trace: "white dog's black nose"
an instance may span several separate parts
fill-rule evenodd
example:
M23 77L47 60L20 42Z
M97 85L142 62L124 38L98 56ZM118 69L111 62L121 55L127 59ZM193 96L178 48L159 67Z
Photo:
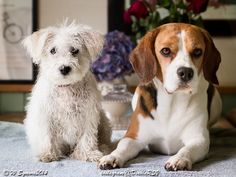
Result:
M71 72L71 67L69 66L61 66L59 69L62 75L66 75L69 74L70 70Z
M178 77L182 80L180 81L187 82L189 81L193 78L194 72L192 68L184 67L180 67L177 71L177 73Z

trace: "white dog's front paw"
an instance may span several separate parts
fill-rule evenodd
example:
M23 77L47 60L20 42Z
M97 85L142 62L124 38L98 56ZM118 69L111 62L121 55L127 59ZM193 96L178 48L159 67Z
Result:
M88 152L87 157L88 155L87 161L96 162L100 161L98 160L102 158L103 154L101 151L97 150L93 151Z
M99 160L103 155L104 154L100 151L99 150L89 151L82 152L78 150L74 151L70 156L70 158L74 159L79 160L85 161L98 162Z
M47 163L54 161L57 161L61 159L61 158L54 153L48 153L50 152L46 153L45 153L38 156L38 160L42 162Z
M105 170L110 169L119 168L123 166L123 163L120 158L118 158L112 155L105 155L107 156L103 156L99 161L98 166L101 170Z
M188 159L184 157L180 157L176 155L171 157L170 157L168 161L167 161L165 165L165 169L168 171L172 171L185 170L191 170L192 166L192 164L191 160Z

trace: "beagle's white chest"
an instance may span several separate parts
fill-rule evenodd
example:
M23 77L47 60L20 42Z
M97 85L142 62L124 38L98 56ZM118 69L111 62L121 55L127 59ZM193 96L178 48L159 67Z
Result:
M186 95L178 94L174 96L163 92L158 92L158 104L157 109L152 111L154 119L146 118L140 114L138 118L139 120L139 128L138 139L143 141L149 145L150 150L158 153L169 154L173 154L177 153L180 148L184 146L185 139L190 139L197 131L200 127L208 123L205 121L207 118L207 111L200 111L202 110L206 110L207 99L202 99L206 96L203 94L197 94L193 96L186 97Z

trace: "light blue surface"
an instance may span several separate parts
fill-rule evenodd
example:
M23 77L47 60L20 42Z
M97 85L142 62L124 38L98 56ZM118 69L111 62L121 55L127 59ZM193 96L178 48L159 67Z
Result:
M192 171L166 172L163 166L168 157L168 156L153 154L146 151L142 152L139 157L131 161L123 168L114 170L104 171L97 169L96 163L85 162L66 159L58 162L44 163L36 162L30 154L29 147L26 142L24 130L22 124L12 123L0 122L0 177L5 175L12 176L8 173L16 173L15 176L25 173L27 174L32 173L36 173L40 171L48 174L41 176L50 177L85 177L108 176L129 176L129 174L146 174L151 173L156 175L159 170L159 176L176 176L180 177L189 176L193 177L197 176L218 177L236 177L236 129L226 131L220 130L214 130L212 137L212 147L208 159L195 165ZM124 132L120 131L113 132L113 139L117 139L123 136ZM29 175L33 177L37 175ZM147 174L142 176L148 176Z

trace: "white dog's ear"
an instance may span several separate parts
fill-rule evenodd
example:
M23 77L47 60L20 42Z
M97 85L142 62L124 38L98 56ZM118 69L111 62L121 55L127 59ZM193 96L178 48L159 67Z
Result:
M39 64L45 47L47 42L53 35L52 31L47 28L45 29L40 30L36 32L35 32L29 36L25 38L22 42L23 45L26 49L29 54L32 58L33 59L33 63L38 64Z
M104 35L103 35L99 32L95 31L91 29L90 30L86 30L88 31L82 33L82 37L85 43L85 45L92 60L93 62L101 52L103 48L104 42Z

